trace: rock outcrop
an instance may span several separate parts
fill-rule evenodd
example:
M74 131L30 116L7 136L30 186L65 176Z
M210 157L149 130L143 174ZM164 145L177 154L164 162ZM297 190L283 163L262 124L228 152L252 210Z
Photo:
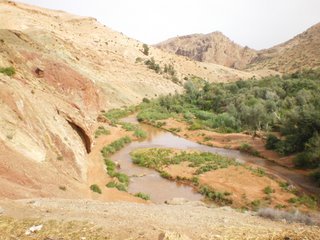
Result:
M256 51L247 47L243 47L233 42L228 38L220 32L214 32L209 34L196 34L172 38L166 41L160 43L155 46L161 49L180 55L185 56L196 61L213 63L237 69L241 69L245 67L256 55Z

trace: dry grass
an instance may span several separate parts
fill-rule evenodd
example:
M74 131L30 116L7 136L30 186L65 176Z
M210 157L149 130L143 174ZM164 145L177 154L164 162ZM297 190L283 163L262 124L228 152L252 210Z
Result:
M275 220L279 221L280 220L284 220L290 223L296 222L298 223L302 223L308 225L320 225L320 216L315 216L307 215L302 213L297 210L293 212L290 212L278 210L270 208L263 208L258 211L258 215L262 217L272 219L270 220Z
M36 219L27 219L19 220L7 217L0 217L0 239L22 239L39 239L52 240L61 239L65 240L70 239L70 240L77 239L96 240L109 239L103 229L97 227L93 225L86 222L82 222L74 221L69 222L57 221L53 220L47 221ZM43 224L43 228L38 232L27 236L25 233L31 226Z

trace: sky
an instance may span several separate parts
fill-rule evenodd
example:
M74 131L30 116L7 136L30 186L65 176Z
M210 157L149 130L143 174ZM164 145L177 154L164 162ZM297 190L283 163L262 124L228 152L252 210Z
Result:
M288 40L298 34L320 21L320 0L156 0L45 0L19 0L17 1L48 8L66 11L77 15L94 17L99 21L114 30L121 32L130 37L149 44L156 44L169 38L184 35L198 33L210 33L215 31L219 31L223 33L233 41L243 46L247 46L258 50L271 47Z

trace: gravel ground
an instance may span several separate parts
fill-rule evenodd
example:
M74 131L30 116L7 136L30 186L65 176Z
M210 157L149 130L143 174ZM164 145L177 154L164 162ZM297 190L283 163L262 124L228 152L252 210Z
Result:
M54 220L59 222L64 221L66 222L71 221L86 222L104 230L106 239L221 239L320 239L320 228L296 224L290 224L283 222L276 222L260 218L249 212L245 213L239 212L228 207L217 208L204 206L201 202L187 202L182 204L172 205L141 204L122 202L106 203L89 200L38 199L33 200L1 201L0 205L4 210L3 215L9 216L15 219L30 219L35 218L42 221L45 227L47 221ZM167 238L163 234L169 234Z

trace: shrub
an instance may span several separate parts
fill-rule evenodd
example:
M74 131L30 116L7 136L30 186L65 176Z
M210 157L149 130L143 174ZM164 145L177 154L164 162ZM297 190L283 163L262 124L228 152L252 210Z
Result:
M260 156L260 154L257 150L253 149L253 148L250 144L244 143L240 145L239 149L241 152L245 152L255 156Z
M6 68L0 67L0 73L2 73L8 76L13 76L16 72L14 68L12 67L4 67Z
M140 129L136 129L134 132L134 136L140 139L143 139L147 137L147 134L144 130Z
M208 186L201 186L199 190L200 193L204 195L208 198L218 203L225 205L231 205L233 201L227 197L231 195L231 193L225 192L220 192L216 191L212 188Z
M137 57L135 61L135 63L139 63L143 61L143 59L139 57Z
M137 120L140 122L154 122L154 121L166 119L172 116L169 112L163 109L159 109L159 107L149 107L151 108L147 108L140 111L137 116Z
M144 97L142 100L142 102L146 103L150 103L150 99Z
M194 177L193 176L191 180L195 186L199 186L200 182L199 181L199 177L195 176Z
M135 112L136 111L136 107L132 106L131 107L127 107L123 109L112 109L108 111L108 112L104 114L105 117L111 121L117 122L120 118L123 118Z
M289 186L291 185L287 182L279 182L279 186L284 190L287 191L289 191Z
M115 176L118 180L120 182L124 184L125 184L126 187L129 183L129 178L126 174L122 173L119 173L119 172L115 174Z
M317 199L315 197L306 195L304 193L304 195L297 197L292 198L288 200L289 203L298 204L302 204L308 207L309 208L315 209L317 205Z
M64 186L59 186L59 189L63 191L66 191L66 187Z
M175 76L176 72L173 65L169 64L167 65L166 63L164 67L164 72L167 73L172 76Z
M310 175L313 180L313 182L314 180L319 187L320 187L320 169L317 170L311 173L311 175Z
M301 213L297 210L293 212L289 212L278 210L273 209L269 208L261 208L263 209L259 209L258 214L261 217L267 218L273 220L279 221L284 219L285 220L290 223L295 222L303 223L307 225L314 225L318 222L311 217L305 214Z
M266 143L265 147L266 145L266 149L272 150L276 149L278 142L280 141L275 135L269 134L267 137Z
M256 175L260 177L262 177L266 175L266 173L264 169L260 168L255 168L257 169L251 169L252 172Z
M127 187L123 184L122 183L118 183L111 181L113 182L108 182L110 183L106 184L106 187L111 188L116 188L120 191L124 191L125 192L127 191Z
M147 44L143 44L142 48L143 46L143 54L147 55L148 57L149 53L149 46Z
M145 193L139 192L140 193L136 193L134 196L138 197L145 200L150 200L150 196L149 195Z
M105 163L106 167L107 167L107 171L108 175L111 175L109 176L114 177L115 170L116 168L116 164L111 160L107 158L104 159Z
M254 199L251 203L251 207L252 205L253 210L257 211L259 208L261 204L261 201L257 199L255 201Z
M134 131L136 130L138 126L134 124L125 122L121 122L120 124L122 128L126 130L127 131Z
M90 189L94 192L98 193L99 194L103 193L102 192L100 188L97 184L94 184L90 186Z
M172 179L172 176L168 173L164 171L160 171L160 176L166 179Z
M126 136L125 136L113 142L107 146L102 149L101 152L103 156L103 157L107 157L112 154L124 147L127 144L131 142L131 141L130 137Z
M156 63L153 57L152 58L145 61L145 65L147 65L149 69L151 69L155 71L156 73L160 73L161 71L160 65Z
M268 195L275 192L274 191L270 186L268 186L264 188L263 191L264 193Z
M95 132L95 138L97 138L102 135L109 135L110 133L110 131L102 126L99 126L97 130Z

